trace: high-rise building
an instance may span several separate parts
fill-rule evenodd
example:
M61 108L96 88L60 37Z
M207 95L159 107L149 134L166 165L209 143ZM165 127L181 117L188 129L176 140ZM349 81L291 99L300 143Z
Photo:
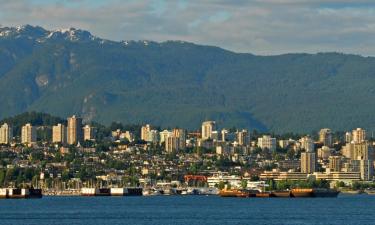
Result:
M179 149L185 149L186 145L186 131L183 129L174 128L172 132L174 137L175 137L179 138Z
M325 146L332 147L333 143L333 135L330 129L326 128L322 129L321 129L319 133L319 142L323 144Z
M21 130L21 142L24 144L31 144L36 142L37 141L36 128L34 127L29 123L28 123L24 125Z
M165 143L167 138L168 137L173 135L174 134L170 131L168 130L164 130L159 133L160 137L160 144Z
M347 143L342 149L342 155L349 159L354 160L373 160L374 156L374 151L372 146L368 141L364 141L360 143Z
M91 125L85 125L83 128L83 140L86 141L86 140L93 141L95 140L96 133L96 129L95 128L90 126Z
M310 174L315 172L316 170L316 154L313 152L302 152L301 155L301 172L304 173L308 173Z
M355 143L361 143L365 141L366 139L366 131L360 128L356 128L358 129L352 131L352 141Z
M248 146L250 143L250 134L247 130L243 130L241 131L237 131L237 141L240 146Z
M11 126L10 126L6 123L4 123L0 128L0 144L10 144L12 140L13 136L13 130Z
M145 124L147 125L141 127L141 140L148 141L149 133L151 130L151 126L149 124Z
M216 125L215 121L206 121L202 123L202 140L212 139L212 133L215 129L216 131Z
M227 134L228 136L229 131L225 129L224 128L221 132L221 139L223 142L228 141Z
M372 180L373 176L374 167L373 165L373 161L371 160L360 160L360 169L361 179L365 181L367 181Z
M155 130L152 130L148 132L148 136L145 141L150 142L155 144L159 142L159 131Z
M262 137L258 138L258 147L260 147L262 149L266 149L266 148L272 151L275 151L276 149L276 138L273 138L269 135L263 135Z
M174 152L178 152L180 148L180 138L178 137L176 137L172 135L172 136L167 137L167 138L165 142L165 148L166 152L170 152L168 153Z
M317 150L317 154L318 158L324 160L328 160L331 155L331 148L328 147L328 146L324 146L322 147Z
M82 132L82 118L78 117L77 118L74 114L73 116L67 119L68 120L67 133L67 143L71 145L73 144L77 144L78 142L82 141L83 137Z
M305 152L314 152L314 142L311 137L307 136L303 137L298 141L301 143L301 148L305 150L307 151Z
M340 172L342 167L342 161L341 156L329 156L329 166L330 172Z
M52 131L52 142L54 143L58 143L65 144L66 142L66 129L65 125L58 123L60 124L56 124L58 125L53 126Z
M352 140L352 133L350 132L346 132L345 137L345 142L348 143L352 142L353 138Z

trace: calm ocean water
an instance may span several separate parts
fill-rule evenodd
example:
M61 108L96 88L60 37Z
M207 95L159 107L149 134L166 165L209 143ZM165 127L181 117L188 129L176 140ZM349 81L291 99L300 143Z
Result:
M375 196L363 195L349 196L339 195L339 198L284 199L268 198L270 199L240 198L222 198L214 196L176 196L134 197L47 197L40 199L16 200L0 200L0 225L10 224L21 225L46 225L56 224L60 225L81 224L97 225L108 224L112 225L119 224L161 224L165 225L186 224L226 224L279 225L283 224L310 225L328 224L333 225L360 225L375 224Z

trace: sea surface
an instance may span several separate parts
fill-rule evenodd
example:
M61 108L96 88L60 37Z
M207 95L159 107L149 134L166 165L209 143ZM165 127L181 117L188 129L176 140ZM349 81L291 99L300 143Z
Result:
M375 224L375 196L365 195L344 195L340 194L338 198L292 198L288 199L276 198L223 198L216 196L165 196L143 197L44 197L40 199L0 199L0 225L12 224L19 225L51 225L55 224L62 225L83 224L93 225L140 224L144 225L157 224L167 225L184 224L190 225L197 224L226 224L277 225L287 224L302 225L317 225L321 224L340 225L365 225Z

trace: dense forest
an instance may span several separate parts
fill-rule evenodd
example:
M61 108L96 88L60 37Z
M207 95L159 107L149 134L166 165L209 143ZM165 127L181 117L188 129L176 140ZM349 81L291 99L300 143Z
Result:
M40 27L25 26L20 29L12 28L0 28L0 90L0 119L28 111L36 111L45 112L64 117L74 114L82 115L85 121L97 121L108 126L113 120L127 124L139 124L147 122L165 127L185 127L189 129L199 128L202 121L207 119L216 120L220 127L240 127L275 132L309 132L316 131L323 127L328 127L334 130L348 130L359 126L371 131L375 129L375 103L372 99L375 95L375 58L335 53L303 54L289 54L273 56L257 56L250 54L239 54L216 47L204 46L178 41L170 41L161 43L141 41L115 42L94 37L89 32L72 29L64 33L48 31Z

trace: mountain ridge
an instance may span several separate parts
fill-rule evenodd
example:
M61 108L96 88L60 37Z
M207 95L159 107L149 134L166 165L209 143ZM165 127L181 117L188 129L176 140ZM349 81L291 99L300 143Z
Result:
M280 132L309 132L324 127L340 130L349 129L359 126L370 129L375 128L375 121L371 115L375 108L375 104L371 103L375 92L371 85L374 80L375 58L337 53L319 53L315 54L293 53L271 56L261 56L245 53L237 53L213 46L206 46L180 41L155 42L151 41L112 41L99 38L86 31L73 28L59 31L48 31L41 27L26 26L18 28L0 28L0 38L0 117L6 117L26 111L40 111L63 117L73 114L82 115L87 121L94 120L108 124L113 121L128 123L141 123L148 122L162 126L199 127L201 120L214 119L223 127L239 127Z

